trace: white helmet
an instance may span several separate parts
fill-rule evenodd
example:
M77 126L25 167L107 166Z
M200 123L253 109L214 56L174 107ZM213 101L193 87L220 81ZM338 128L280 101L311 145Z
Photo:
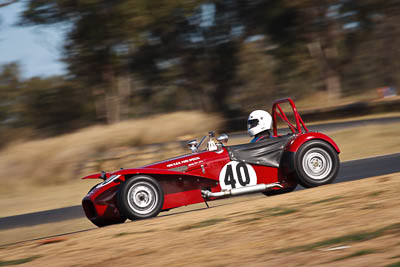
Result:
M272 119L271 115L267 112L263 110L256 110L252 112L251 112L248 118L248 132L251 137L252 137L263 131L271 129Z

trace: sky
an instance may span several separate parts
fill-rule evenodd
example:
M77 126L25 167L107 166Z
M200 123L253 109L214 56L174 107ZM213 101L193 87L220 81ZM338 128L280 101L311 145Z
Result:
M0 65L11 62L16 61L20 63L22 69L21 74L23 78L30 78L36 76L46 77L65 73L65 65L60 61L64 35L63 30L61 26L37 26L23 27L14 25L18 20L18 15L23 9L23 3L17 3L6 7L0 8Z

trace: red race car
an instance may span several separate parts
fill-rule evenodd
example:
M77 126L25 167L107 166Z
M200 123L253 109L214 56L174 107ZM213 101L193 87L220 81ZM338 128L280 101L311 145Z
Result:
M93 187L83 199L82 204L86 215L97 227L123 222L128 218L132 220L143 219L157 216L160 212L183 206L231 196L260 192L268 196L293 191L298 184L308 188L328 184L332 182L338 174L340 162L338 156L340 150L333 140L324 134L316 132L309 132L291 99L283 99L274 102L272 110L273 126L273 133L272 137L259 142L232 146L223 145L228 141L228 136L223 134L214 140L213 132L202 138L198 143L195 139L187 143L192 153L152 164L138 168L124 169L109 173L103 172L87 176L82 179L90 179L101 178L103 182ZM288 125L291 133L285 134L278 134L277 119L280 119ZM290 122L280 105L285 103L289 104L293 113L294 123Z

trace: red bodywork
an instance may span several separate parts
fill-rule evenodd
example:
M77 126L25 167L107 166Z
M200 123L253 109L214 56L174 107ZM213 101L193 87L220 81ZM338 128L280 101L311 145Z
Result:
M225 165L231 161L230 157L225 147L220 151L203 151L189 154L138 168L120 170L110 173L103 174L103 179L108 177L120 175L111 182L107 180L89 192L84 198L82 203L85 213L90 220L98 220L117 221L121 217L117 205L117 193L121 183L130 178L136 175L148 175L157 180L162 187L164 194L164 202L162 210L167 210L178 207L197 203L204 202L201 192L202 189L207 189L213 192L219 192L221 189L219 182L221 171ZM277 118L281 118L289 127L296 136L284 147L284 153L295 153L299 149L301 145L310 140L319 139L329 143L339 154L340 150L331 138L323 134L315 132L309 132L297 111L296 107L291 99L285 99L274 102L272 111L274 136L278 136L277 129ZM283 187L282 189L294 188L297 184L297 180L285 166L290 166L290 164L281 164L279 168L256 165L252 165L257 177L257 184L269 184L279 182ZM291 123L280 106L283 103L289 103L293 111L295 122ZM83 179L93 179L102 178L102 173L85 176Z

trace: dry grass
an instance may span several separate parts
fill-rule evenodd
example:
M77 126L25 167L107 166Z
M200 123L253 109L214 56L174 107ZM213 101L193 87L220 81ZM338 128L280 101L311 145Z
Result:
M342 151L340 155L341 160L351 160L388 154L399 153L400 141L399 132L400 134L400 123L393 123L395 124L383 125L371 125L330 133L329 136L332 137L339 146Z
M317 110L315 109L333 108L361 102L368 102L368 103L389 101L399 99L400 96L395 96L384 98L382 96L375 88L370 90L366 90L361 94L345 96L336 99L332 99L328 97L325 91L316 91L303 97L292 98L295 102L296 106L300 112L300 113L310 111ZM272 101L261 108L265 109L270 109L272 106ZM290 110L289 106L283 105L280 106L285 110Z
M229 205L220 205L220 201L210 202L212 208L176 214L172 216L163 216L150 220L133 222L66 235L56 240L31 241L0 248L0 259L4 262L12 262L31 259L31 266L132 266L133 261L136 266L281 266L383 266L399 262L400 236L400 198L398 193L400 189L400 174L390 175L345 183L330 185L267 198L262 195L233 198L234 202ZM43 225L42 230L32 227L32 231L42 231L43 236L68 226L64 224ZM68 225L79 226L80 222L72 221ZM374 209L363 209L372 204L377 204ZM332 250L328 249L342 246L344 249ZM16 236L24 237L22 229ZM81 224L82 230L87 226Z
M398 96L395 96L386 98L382 98L381 94L377 90L373 89L371 90L367 90L360 94L348 96L344 96L340 98L336 99L332 99L328 98L326 92L320 91L322 92L316 92L304 98L296 99L296 105L299 109L304 111L308 110L312 110L320 108L334 107L347 105L352 104L358 102L376 102L390 100L394 99L398 99ZM310 107L310 103L312 103L312 107Z
M323 123L324 124L328 123L343 122L348 122L362 120L374 119L391 118L396 117L400 117L400 112L389 112L387 113L380 113L367 115L359 116L348 118L342 119L340 118L328 120L325 120L321 122L314 122L305 124L308 126L311 125L315 125Z
M14 190L6 194L2 194L0 198L0 217L4 217L40 211L72 206L81 204L82 199L91 187L99 182L99 180L78 180L61 185L41 186L33 186L24 190L24 188L18 188L19 190Z
M69 233L78 232L91 229L92 230L98 227L94 225L85 217L75 219L53 223L49 223L27 227L22 227L0 231L0 251L2 245L29 240L37 239L39 238L56 236L65 233ZM258 194L252 194L254 195L249 195L238 198L228 198L209 203L210 207L225 206L239 202L256 200L259 199L265 199L265 196ZM206 209L206 205L202 203L176 208L170 211L161 213L158 218L168 217L175 214L182 214L200 211ZM117 237L128 235L134 235L142 233L150 233L152 230L137 231L133 229L132 230L119 232L114 236ZM211 219L211 221L206 223L211 223L215 220ZM125 224L132 223L128 220ZM197 224L194 228L199 227ZM79 196L79 200L83 197ZM185 228L189 228L186 224ZM200 226L204 224L204 221Z
M155 116L147 119L126 121L110 126L96 126L81 130L75 133L48 139L13 144L0 151L0 169L3 174L0 178L2 186L0 190L2 194L6 194L12 190L19 188L24 184L50 185L59 184L78 178L82 165L90 159L98 157L104 152L110 148L135 146L157 142L167 142L194 135L218 128L220 120L217 116L195 112L178 112L165 115Z

